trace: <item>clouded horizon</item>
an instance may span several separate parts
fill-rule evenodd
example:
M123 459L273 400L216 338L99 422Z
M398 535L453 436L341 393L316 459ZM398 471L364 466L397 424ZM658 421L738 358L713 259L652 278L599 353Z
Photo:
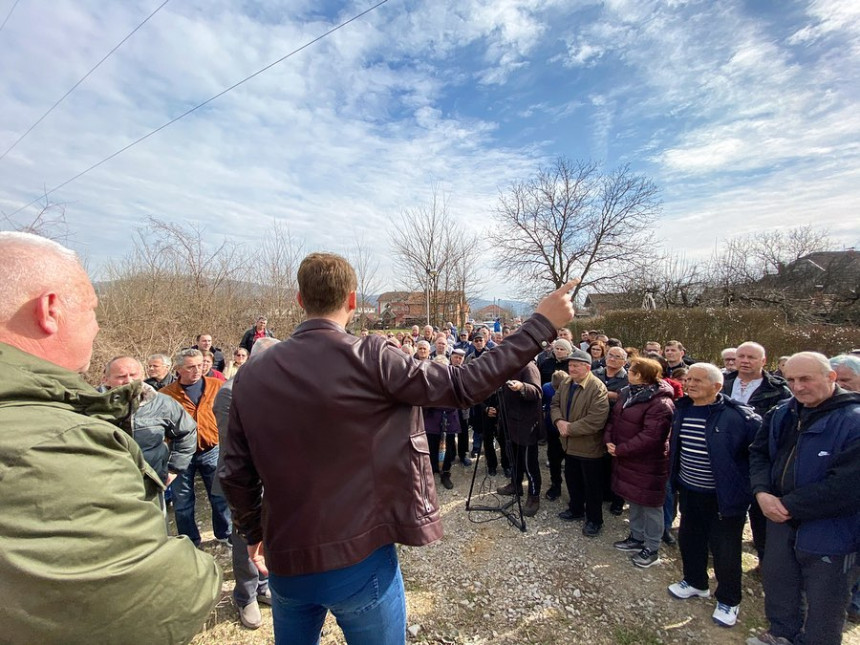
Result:
M659 185L664 206L654 231L662 244L693 259L706 258L725 237L806 224L826 227L839 247L860 244L860 5L850 0L771 2L504 0L390 1L49 196L64 207L72 245L94 268L131 250L132 234L150 216L167 221L202 223L213 240L259 241L275 219L284 222L306 249L346 253L359 236L375 251L390 276L388 239L403 210L428 206L434 188L444 193L457 225L476 232L490 226L499 191L558 158L598 160L609 170L626 163ZM0 162L0 211L11 212L178 115L376 3L372 2L171 0ZM125 2L20 0L0 35L0 154L162 1ZM491 249L484 248L488 278L482 297L514 298L517 292L490 271ZM14 0L0 0L1 20ZM25 222L31 208L14 218Z

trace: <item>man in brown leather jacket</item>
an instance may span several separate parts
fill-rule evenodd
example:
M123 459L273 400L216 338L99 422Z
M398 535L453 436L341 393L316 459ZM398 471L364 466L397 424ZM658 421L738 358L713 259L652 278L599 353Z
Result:
M405 642L405 596L394 544L423 545L441 538L442 531L421 411L419 405L461 409L485 398L528 361L572 318L570 283L548 296L529 320L499 348L461 368L414 360L376 334L360 339L345 333L356 307L356 275L342 257L315 252L303 260L298 271L299 303L309 316L288 339L248 362L236 376L221 482L234 514L235 527L247 540L250 557L261 572L269 571L276 643L316 644L328 609L335 614L348 643L401 644Z

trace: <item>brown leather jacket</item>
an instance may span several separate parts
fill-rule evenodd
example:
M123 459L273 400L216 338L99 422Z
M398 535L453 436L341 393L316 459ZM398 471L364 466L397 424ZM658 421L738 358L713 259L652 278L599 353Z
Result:
M221 485L233 512L234 524L250 545L263 540L268 567L275 574L288 576L321 572L356 564L381 546L392 543L423 545L441 538L442 530L421 410L418 405L461 409L484 399L555 337L555 329L545 317L536 314L500 346L465 366L454 367L413 359L375 334L362 339L348 335L340 325L326 319L311 319L298 326L291 338L250 359L235 377L228 438L225 443Z

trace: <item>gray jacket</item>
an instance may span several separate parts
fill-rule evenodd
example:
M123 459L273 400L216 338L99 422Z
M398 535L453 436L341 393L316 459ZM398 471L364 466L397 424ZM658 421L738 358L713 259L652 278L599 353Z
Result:
M187 414L180 404L169 396L153 391L144 401L133 416L133 438L140 448L147 463L156 471L164 482L169 472L180 473L186 470L197 448L197 425L191 416Z

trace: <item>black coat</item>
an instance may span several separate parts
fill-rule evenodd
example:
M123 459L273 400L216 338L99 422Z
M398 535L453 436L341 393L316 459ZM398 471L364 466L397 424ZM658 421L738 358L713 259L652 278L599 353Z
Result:
M501 399L500 406L508 438L513 443L519 445L536 445L538 440L545 437L545 429L541 416L542 391L539 372L535 363L530 362L511 379L520 381L525 385L521 391L515 392L505 385L499 390Z

